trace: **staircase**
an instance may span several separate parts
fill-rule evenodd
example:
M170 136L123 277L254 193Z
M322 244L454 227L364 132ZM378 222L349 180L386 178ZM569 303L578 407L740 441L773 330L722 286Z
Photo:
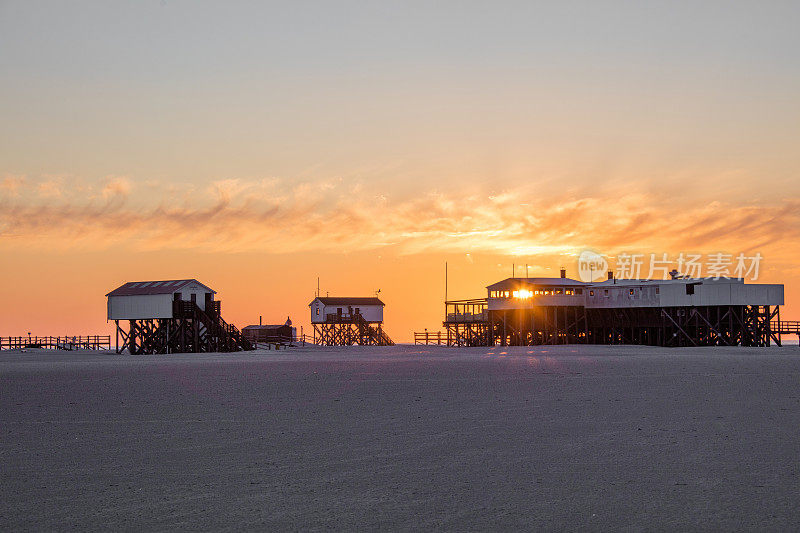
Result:
M188 301L175 301L175 318L190 319L197 322L195 344L195 352L227 352L249 350L255 349L249 340L245 338L237 328L223 319L220 314L221 308L219 301L210 302L205 311L194 302Z
M368 345L391 346L396 345L380 325L377 328L365 320L362 315L356 314L354 317L354 321L358 328L362 342L359 344Z

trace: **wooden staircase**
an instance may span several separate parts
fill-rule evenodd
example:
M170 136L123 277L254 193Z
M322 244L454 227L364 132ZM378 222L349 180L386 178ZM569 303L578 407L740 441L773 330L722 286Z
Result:
M368 345L377 346L391 346L395 344L382 328L382 322L368 322L361 314L355 313L346 315L328 314L325 322L314 324L316 342L322 345L333 346Z
M375 327L364 319L361 314L354 315L354 322L358 325L359 333L363 341L359 344L383 346L391 346L396 345L379 324L376 329Z
M249 350L255 349L250 341L244 337L236 327L226 322L221 316L221 306L219 301L208 302L205 310L201 309L195 302L187 301L175 301L175 317L179 319L188 319L197 323L196 344L195 342L196 351L213 352L227 352Z

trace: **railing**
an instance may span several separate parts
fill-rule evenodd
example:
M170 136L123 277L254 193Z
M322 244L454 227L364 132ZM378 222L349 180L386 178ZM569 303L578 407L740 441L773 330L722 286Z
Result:
M447 333L442 331L430 332L426 331L422 332L414 332L414 345L447 345Z
M190 300L173 300L173 316L176 318L191 316L194 312L195 307L200 307L198 303ZM215 300L213 301L205 302L205 308L203 312L210 317L217 317L221 316L221 301Z
M773 333L788 334L796 334L800 336L800 321L772 321L770 324L770 328Z
M446 318L446 322L470 323L475 322L488 322L488 311L484 311L479 313L448 313Z
M111 350L111 335L67 336L32 336L0 337L0 350L5 349L38 348L68 350L84 349L85 350Z
M322 346L315 343L312 335L308 334L302 334L291 337L281 336L267 337L267 339L253 340L250 341L255 348L260 350L267 349L267 350L284 348L300 346L304 347L307 346Z
M350 323L369 322L364 318L362 314L358 313L354 313L350 314L346 313L339 314L335 313L330 313L325 315L327 323Z
M486 298L480 299L445 301L446 309L445 322L452 323L480 323L488 321L488 303Z
M196 318L203 324L207 336L210 340L210 348L225 351L249 350L253 349L252 343L233 325L226 322L221 315L221 301L207 301L205 310L200 308L197 302L189 300L173 300L173 316L178 319L189 318Z

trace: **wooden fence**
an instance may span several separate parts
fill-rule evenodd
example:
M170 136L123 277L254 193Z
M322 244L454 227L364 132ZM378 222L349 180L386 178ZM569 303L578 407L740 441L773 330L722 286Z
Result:
M37 348L67 350L111 350L111 335L66 336L29 336L7 337L0 337L0 350L9 349L32 348Z
M414 332L414 345L447 345L447 333L441 331L431 332L426 331L422 332Z
M298 346L304 346L309 345L316 346L311 335L304 334L291 337L278 335L272 336L267 336L265 340L259 340L257 341L250 339L255 349L260 350L266 349L267 350Z

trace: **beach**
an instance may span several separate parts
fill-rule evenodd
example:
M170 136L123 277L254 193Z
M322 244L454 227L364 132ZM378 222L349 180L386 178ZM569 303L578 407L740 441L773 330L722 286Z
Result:
M800 348L662 348L635 346L564 346L465 348L402 345L391 347L296 348L280 351L143 356L34 350L0 352L0 528L4 530L322 529L571 530L793 530L800 528Z

